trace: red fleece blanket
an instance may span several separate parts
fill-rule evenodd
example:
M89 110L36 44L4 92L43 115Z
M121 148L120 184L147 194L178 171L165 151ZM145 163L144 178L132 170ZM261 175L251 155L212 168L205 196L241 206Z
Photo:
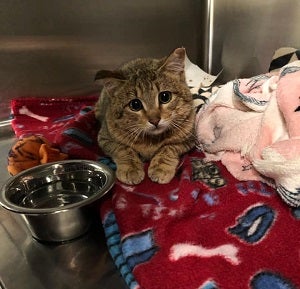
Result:
M220 162L203 163L203 153L195 150L184 156L176 177L167 185L156 184L147 178L138 186L129 186L116 182L110 198L106 199L99 208L109 250L120 273L130 288L159 289L285 289L300 288L300 209L288 207L272 188L258 181L244 182L235 180ZM30 134L43 136L52 142L71 158L80 158L98 160L112 167L114 163L102 154L97 145L96 137L99 125L94 116L92 108L97 96L88 96L81 98L65 98L52 100L41 98L15 99L12 103L13 127L18 137Z

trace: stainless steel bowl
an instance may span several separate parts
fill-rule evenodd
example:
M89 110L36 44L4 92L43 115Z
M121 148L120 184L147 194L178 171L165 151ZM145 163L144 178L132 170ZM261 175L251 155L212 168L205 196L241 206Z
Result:
M84 160L67 160L42 165L26 170L11 178L5 183L1 190L0 201L1 206L12 212L21 215L28 227L33 237L42 241L57 242L68 241L83 235L89 228L91 221L91 211L89 205L100 198L110 190L114 183L115 179L114 172L104 165L96 162Z

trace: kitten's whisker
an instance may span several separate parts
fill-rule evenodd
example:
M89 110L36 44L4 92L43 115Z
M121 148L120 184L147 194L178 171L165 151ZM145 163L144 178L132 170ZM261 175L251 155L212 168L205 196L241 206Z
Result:
M178 132L176 133L181 133L182 135L182 137L184 137L188 135L190 135L195 139L196 139L196 135L193 129L192 131L189 130L185 127L181 126L177 123L173 121L170 123L173 128Z
M128 128L128 133L124 139L123 142L119 142L117 148L116 146L116 150L119 150L122 146L126 145L128 146L132 146L142 132L142 129L135 124L129 127Z
M182 126L176 122L172 121L170 123L173 128L177 130L178 130L186 135L186 134L190 134L190 132L187 128Z
M131 147L138 137L141 132L139 131L138 133L132 132L126 136L128 137L122 141L124 142L119 142L117 148L116 146L116 150L120 150L122 146L126 145L127 146ZM126 157L125 155L124 158Z
M128 139L128 144L131 145L137 140L143 131L143 129L137 125L131 125L133 126L129 127L129 134L127 135Z

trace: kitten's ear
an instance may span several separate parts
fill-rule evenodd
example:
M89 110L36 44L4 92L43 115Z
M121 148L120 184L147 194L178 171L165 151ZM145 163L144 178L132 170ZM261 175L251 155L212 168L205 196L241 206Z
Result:
M169 55L160 69L169 72L182 75L180 74L184 73L185 61L185 54L186 56L185 49L183 48L177 48Z
M101 70L97 72L95 76L95 81L97 80L101 80L104 86L111 95L112 93L116 87L117 87L125 81L125 77L123 76L121 72L117 71Z

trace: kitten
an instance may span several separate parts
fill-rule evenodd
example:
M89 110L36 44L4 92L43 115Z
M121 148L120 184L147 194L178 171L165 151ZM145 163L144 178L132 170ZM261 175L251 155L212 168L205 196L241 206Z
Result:
M194 112L192 95L185 81L184 63L185 59L185 48L178 48L167 57L162 59L136 59L126 64L116 71L109 71L103 70L98 72L95 79L102 79L104 86L95 108L96 118L100 120L101 126L98 136L98 143L104 153L112 157L117 166L116 176L122 182L129 184L138 184L143 180L145 175L143 161L150 161L148 175L152 181L162 184L169 183L174 176L180 160L180 156L190 150L194 145Z

